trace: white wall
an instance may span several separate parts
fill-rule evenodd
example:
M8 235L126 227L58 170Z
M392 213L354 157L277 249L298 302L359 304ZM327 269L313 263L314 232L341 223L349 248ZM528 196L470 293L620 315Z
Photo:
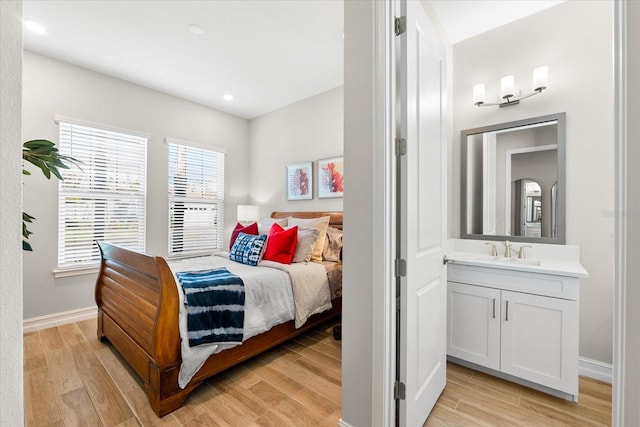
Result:
M22 270L20 222L21 214L21 170L19 162L22 142L21 137L21 103L22 7L22 1L0 1L0 189L0 426L20 426L24 424L23 410L23 376L22 363L23 359L22 316Z
M169 137L227 149L225 186L226 236L235 223L235 205L248 202L249 188L248 151L249 141L249 124L246 120L123 81L29 52L25 52L23 75L23 139L43 138L58 142L58 127L52 119L56 115L126 129L151 133L148 148L147 216L147 252L156 255L167 255L168 204L167 199L167 146L163 138ZM24 209L37 219L29 229L35 233L29 238L35 252L24 254L24 318L30 318L94 305L95 274L55 279L51 273L57 266L57 208L58 184L55 179L48 181L36 170L33 175L24 178Z
M624 370L621 384L616 384L614 391L614 411L619 403L623 404L622 416L618 420L620 426L635 426L640 425L640 366L640 335L637 328L640 323L640 269L640 189L638 185L640 181L640 144L640 123L637 118L640 117L640 59L640 3L629 1L627 5L627 42L626 51L627 55L626 80L627 85L626 138L625 144L626 154L622 159L626 164L626 175L622 178L626 180L626 212L619 213L626 222L626 240L619 245L625 248L624 271L621 272L626 275L622 300L618 306L624 309L623 316L626 327L621 338L625 340L622 354L615 360L623 362ZM619 395L620 390L624 392L623 396Z
M376 274L376 268L384 268L384 254L376 251L375 242L384 235L384 229L375 221L384 217L384 199L379 197L385 191L379 180L383 175L384 135L379 129L384 126L384 115L379 112L380 105L384 106L384 99L377 99L375 95L384 93L384 81L376 80L377 54L385 49L377 45L380 27L376 20L383 16L379 7L383 2L346 2L344 15L345 43L344 47L345 57L344 115L345 123L345 161L349 166L345 177L346 183L344 207L345 248L343 254L344 268L343 277L342 354L342 421L353 427L383 425L385 420L373 418L373 411L381 409L381 400L374 400L382 385L374 386L374 374L379 374L374 366L374 357L382 355L384 349L376 345L376 336L384 336L384 330L378 326L374 329L374 319L384 318L384 307L376 298L385 286L385 274ZM376 177L376 165L379 172Z
M343 87L339 87L251 120L250 125L250 137L249 166L251 171L250 194L252 202L260 206L261 216L267 216L273 211L342 211L343 202L341 198L329 198L317 199L317 164L315 160L344 155L343 139L343 104L344 92ZM313 161L313 200L287 201L285 181L286 164Z
M614 272L614 201L613 62L613 2L595 1L569 1L536 14L454 45L454 133L453 166L460 171L460 130L566 111L567 123L566 131L567 153L566 176L567 182L567 244L581 245L581 262L591 276L581 281L580 338L580 356L607 363L612 362L612 296ZM540 65L549 65L549 88L541 94L508 108L488 107L474 107L472 97L472 85L483 82L487 85L487 101L498 94L500 79L503 75L514 74L517 86L526 91L530 89L532 69ZM459 172L452 176L449 210L453 225L450 229L451 237L460 236L460 177Z

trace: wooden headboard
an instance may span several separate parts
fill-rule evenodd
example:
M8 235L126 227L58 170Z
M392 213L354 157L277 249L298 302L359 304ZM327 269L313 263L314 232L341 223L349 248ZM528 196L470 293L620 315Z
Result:
M307 218L314 218L326 216L331 216L329 226L339 229L343 230L343 212L273 212L271 215L272 218L282 218L291 216L292 217L309 219Z

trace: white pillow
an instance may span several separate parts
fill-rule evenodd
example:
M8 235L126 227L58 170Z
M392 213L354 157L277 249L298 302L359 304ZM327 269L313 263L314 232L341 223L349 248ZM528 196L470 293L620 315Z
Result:
M298 229L296 250L293 258L292 263L302 262L306 262L310 261L316 242L319 236L319 232L316 228L300 227Z
M269 218L264 218L257 222L258 226L258 232L260 235L264 234L269 235L270 230L273 224L276 223L284 228L287 227L289 217L282 218L276 219L267 217Z
M288 223L289 226L295 226L311 228L318 230L319 234L318 238L315 243L311 258L311 261L315 261L322 262L322 254L324 247L326 237L326 233L330 220L330 216L325 216L323 217L306 219L290 217Z

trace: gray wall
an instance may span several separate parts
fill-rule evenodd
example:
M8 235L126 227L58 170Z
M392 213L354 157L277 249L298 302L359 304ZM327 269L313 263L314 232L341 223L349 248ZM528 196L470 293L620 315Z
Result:
M317 180L318 174L316 160L343 155L343 127L343 87L339 87L251 120L250 125L250 138L249 165L251 172L250 191L251 201L261 207L261 215L265 216L276 210L281 211L342 211L343 198L317 198ZM287 164L304 162L312 160L314 169L313 200L286 201L285 170Z
M343 288L343 302L344 306L342 322L342 420L352 426L372 426L373 396L373 332L372 321L375 311L373 304L373 267L376 261L373 249L373 217L374 191L372 184L375 150L378 145L373 122L375 113L375 82L374 78L376 29L375 25L376 9L374 2L347 2L345 4L344 20L345 36L344 137L345 162L351 165L345 177L347 181L344 202L345 213L344 218L345 238L343 282L350 285ZM358 242L358 251L349 242Z
M588 279L581 280L580 339L580 356L607 363L612 363L612 305L614 266L614 218L612 214L614 198L613 63L613 2L595 1L568 1L531 16L461 42L454 45L454 126L453 169L460 169L459 135L462 130L560 112L566 112L567 178L567 244L581 245L581 261L590 274ZM525 100L518 105L506 108L473 106L472 85L483 81L486 85L488 101L499 92L500 77L513 73L518 87L527 92L532 84L532 69L540 65L549 65L549 88L541 94ZM460 176L453 173L450 184L450 237L459 237Z
M151 133L148 145L147 218L147 252L156 255L166 255L168 234L167 167L168 162L166 136L200 144L226 148L225 207L225 229L227 237L235 222L235 205L248 202L249 188L249 124L246 120L72 65L25 51L23 77L23 139L44 138L58 142L58 127L52 119L56 114L93 123ZM49 181L36 170L33 175L24 178L24 209L37 219L30 228L35 233L29 238L35 252L24 254L24 317L29 318L93 306L95 274L54 279L52 271L57 268L57 222L58 182L54 179Z
M20 161L22 140L21 135L21 99L22 11L22 1L0 1L0 177L0 348L0 426L23 426L23 378L22 363L23 359L22 316L22 268L20 223L22 190Z

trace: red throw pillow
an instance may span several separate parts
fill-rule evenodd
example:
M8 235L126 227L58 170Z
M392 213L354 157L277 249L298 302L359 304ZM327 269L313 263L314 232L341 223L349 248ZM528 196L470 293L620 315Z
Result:
M264 260L269 260L285 264L291 264L294 256L297 243L297 236L298 226L292 227L286 230L276 223L274 223L271 228L267 241L267 245L263 257Z
M244 226L238 222L231 234L229 249L231 250L235 241L237 237L240 232L251 235L258 235L258 227L257 223L253 223L247 226Z

